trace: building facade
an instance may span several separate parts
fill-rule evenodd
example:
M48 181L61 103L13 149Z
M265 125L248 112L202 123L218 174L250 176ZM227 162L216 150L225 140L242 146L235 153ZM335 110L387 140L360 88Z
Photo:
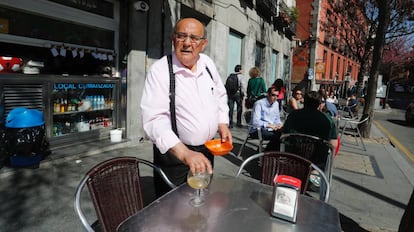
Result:
M38 76L42 76L39 88L43 91L38 107L47 117L48 135L52 140L66 137L59 132L55 118L62 117L63 131L72 136L73 140L79 140L79 134L90 134L91 138L102 138L109 135L109 128L124 128L124 137L131 140L138 140L144 137L139 104L147 70L153 62L172 51L171 35L176 20L185 17L196 17L205 24L209 43L205 51L215 62L223 82L238 63L244 67L246 84L248 79L248 70L255 66L259 67L268 87L278 78L283 79L287 85L291 76L294 30L289 20L283 20L288 13L290 8L295 6L296 1L244 0L224 0L220 1L206 0L155 0L147 1L123 0L88 0L84 1L44 0L33 1L15 0L0 0L0 10L5 13L0 16L0 42L3 46L0 50L0 56L22 57L26 67L30 60L40 62L44 66L35 70ZM116 105L110 114L110 126L97 130L86 131L78 129L85 126L77 109L55 112L55 104L72 100L67 92L85 94L80 89L86 86L97 88L116 86L109 90L97 90L98 94L91 92L88 97L91 103L104 100L104 106L98 110L106 110L108 100ZM29 75L21 70L19 74L2 73L0 77L12 86L10 75L24 76L18 80L25 82ZM90 126L106 118L103 112L103 116L97 115L90 116L86 123ZM13 106L10 101L2 100L5 110L3 118ZM65 97L52 98L47 96L52 95L64 89Z
M322 85L325 89L334 91L339 94L342 95L350 85L353 85L357 79L360 68L359 62L352 54L345 41L345 37L342 30L352 30L352 28L347 28L341 24L341 15L334 12L329 0L308 0L296 2L299 13L296 34L298 45L294 50L292 58L293 62L292 83L297 84L301 83L309 89L316 90Z

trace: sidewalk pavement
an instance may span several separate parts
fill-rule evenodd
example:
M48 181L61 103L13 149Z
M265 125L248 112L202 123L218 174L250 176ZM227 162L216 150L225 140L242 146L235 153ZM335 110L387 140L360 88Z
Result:
M83 146L62 148L53 151L51 156L41 162L40 167L36 169L16 169L4 168L0 170L0 232L15 232L82 231L80 224L74 213L73 204L75 189L83 175L94 165L104 160L118 156L135 156L152 161L152 144L145 140L140 143L124 141L120 143L111 144L109 141L84 144ZM400 220L413 189L414 181L414 170L412 165L395 149L373 123L370 139L364 139L368 151L354 145L356 141L350 137L345 137L340 152L334 161L333 181L331 187L330 204L338 209L343 230L355 232L362 231L371 231L380 232L397 231ZM230 155L215 158L214 175L235 175L243 159ZM141 175L150 177L145 179L144 185L149 187L145 197L145 202L151 202L154 197L151 182L152 171L148 169L143 169ZM237 153L239 147L246 134L246 128L232 128L235 148L232 152ZM85 211L87 218L95 219L93 207L86 198ZM244 158L256 152L253 147L247 146L243 154ZM243 178L253 178L244 176Z

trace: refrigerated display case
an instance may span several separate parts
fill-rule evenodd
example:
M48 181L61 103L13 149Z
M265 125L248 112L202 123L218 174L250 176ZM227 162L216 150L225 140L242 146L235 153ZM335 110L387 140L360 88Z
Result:
M116 83L92 82L77 82L55 82L53 85L53 95L52 99L53 103L53 137L99 129L111 128L115 125L114 121L116 118L114 111L114 99L116 99Z
M13 109L17 107L23 107L40 110L44 114L46 131L52 147L79 142L109 138L110 129L118 128L120 124L119 110L121 107L119 103L120 89L120 79L114 78L71 76L66 77L57 75L41 75L31 76L15 74L0 75L3 97L4 116Z

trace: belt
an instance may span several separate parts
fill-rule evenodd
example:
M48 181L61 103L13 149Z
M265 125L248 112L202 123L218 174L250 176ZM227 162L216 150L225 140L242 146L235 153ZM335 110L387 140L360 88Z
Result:
M190 150L197 151L201 151L205 149L206 149L205 145L194 146L190 145L186 145Z

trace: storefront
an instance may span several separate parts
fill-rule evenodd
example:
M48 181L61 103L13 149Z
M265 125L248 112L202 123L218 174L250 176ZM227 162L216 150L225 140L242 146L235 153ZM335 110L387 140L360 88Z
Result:
M119 2L112 0L86 0L82 1L48 0L36 1L14 0L0 0L0 101L1 125L9 112L16 107L25 107L42 111L45 118L47 135L53 145L103 138L109 136L109 130L120 126L123 120L120 116L121 102L121 81L118 70L118 64Z

